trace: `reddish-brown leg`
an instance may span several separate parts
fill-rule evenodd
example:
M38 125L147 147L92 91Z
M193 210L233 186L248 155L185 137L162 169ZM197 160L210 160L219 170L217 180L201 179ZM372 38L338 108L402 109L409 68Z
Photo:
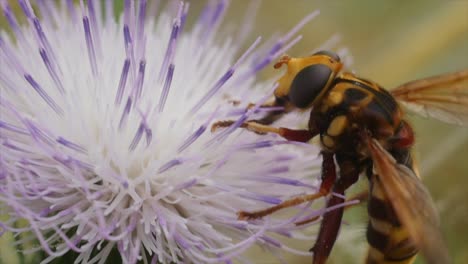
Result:
M360 202L358 203L354 203L344 206L344 210L354 207L361 204L361 203L366 201L368 200L369 190L365 189L367 190L365 190L354 195L346 199L345 203L347 203L351 201L357 200ZM305 220L300 221L295 223L297 226L304 225L317 220L321 217L320 216L316 216Z
M324 179L318 192L314 194L304 195L291 199L285 201L275 206L254 212L248 212L242 211L238 212L238 219L253 219L260 218L282 209L293 206L322 197L328 194L336 178L325 177L323 173L330 174L336 176L332 153L322 153L324 157L324 160L322 164L322 179ZM316 127L311 127L310 130L297 130L286 128L277 128L270 126L261 124L254 121L250 121L244 123L240 126L258 134L275 133L290 141L305 142L318 135L319 131ZM221 127L226 127L232 125L235 121L219 121L212 125L212 132Z
M258 134L275 133L290 141L305 142L309 141L310 139L314 137L318 134L318 130L313 131L304 129L298 130L281 127L279 128L261 124L254 121L250 121L243 123L240 127L248 130ZM227 121L219 121L213 124L211 128L212 133L218 129L218 128L231 126L235 121L229 120Z
M341 224L344 208L341 207L324 214L318 236L315 244L311 250L314 254L313 259L313 264L324 264L326 261L332 249L337 237ZM341 160L337 157L338 162L340 169L340 177L333 187L333 192L342 195L344 195L346 189L348 188L358 180L359 174L359 170L352 161L345 160ZM333 195L327 200L327 208L338 205L344 202L344 198Z
M302 142L306 142L314 137L319 133L317 131L303 130L295 130L287 128L281 127L279 129L279 135L286 139L290 141Z
M293 105L286 100L286 99L273 97L272 99L260 106L263 108L281 107L281 109L270 111L263 116L262 118L254 120L250 121L265 125L269 125L273 123L277 120L281 118L286 114L294 110L294 109ZM250 109L256 105L252 103L248 105L247 109Z
M329 193L332 186L335 180L336 174L334 162L332 153L322 153L323 157L322 168L322 182L319 191L316 193L307 195L303 195L292 199L287 200L275 206L267 208L266 209L254 212L248 212L242 211L238 212L238 219L256 219L273 213L279 210L317 199L321 197L325 196Z

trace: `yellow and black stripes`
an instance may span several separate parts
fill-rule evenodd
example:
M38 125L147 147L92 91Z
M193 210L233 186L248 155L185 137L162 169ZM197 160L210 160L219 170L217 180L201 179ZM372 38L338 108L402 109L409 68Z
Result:
M399 108L396 101L388 91L382 88L377 84L364 79L360 78L348 73L344 73L335 79L336 85L342 83L346 83L349 88L344 91L346 95L344 103L348 105L356 104L358 101L362 101L366 97L372 98L372 100L368 101L366 106L362 106L381 114L384 119L390 124L394 125L395 119L395 114L399 113ZM362 95L367 93L367 96Z
M411 242L408 232L401 224L393 209L385 195L376 176L372 176L370 180L370 189L368 205L369 222L366 235L370 247L367 258L366 264L409 264L413 262L418 251L417 247Z

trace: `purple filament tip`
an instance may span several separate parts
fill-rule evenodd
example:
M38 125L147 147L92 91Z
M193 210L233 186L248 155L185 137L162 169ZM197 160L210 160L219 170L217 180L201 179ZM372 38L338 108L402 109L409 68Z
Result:
M23 134L24 135L28 134L29 133L25 130L17 126L9 124L1 120L0 121L0 128L5 128L3 129L9 130L15 133Z
M62 115L63 113L63 111L55 102L42 88L33 78L31 75L27 74L25 74L24 77L26 80L33 88L43 99L57 114Z
M280 142L270 141L259 141L254 143L241 145L237 148L242 149L250 149L265 148L270 147L274 145L279 143Z
M40 44L44 47L47 52L51 57L51 61L57 61L55 60L55 56L54 54L50 44L43 30L39 20L36 16L33 20L32 20L38 36L39 38Z
M280 167L275 167L267 171L270 173L275 174L280 173L284 173L289 171L289 167L287 166L278 166Z
M238 128L247 120L249 116L249 112L245 113L236 121L236 122L226 129L217 135L215 136L209 141L205 144L208 146L216 142L220 141L224 139Z
M145 73L146 62L147 61L143 60L141 61L140 61L138 73L137 80L134 93L135 97L135 101L139 99L141 97L144 79Z
M221 0L223 1L219 1L216 7L211 20L210 22L212 26L213 25L216 24L220 19L222 16L223 11L225 10L227 5L227 1L225 0Z
M200 20L199 24L202 28L202 34L200 38L200 42L201 46L205 43L216 30L221 22L227 6L227 0L222 0L217 3L215 8L209 5L206 6L201 15L199 20Z
M27 128L28 129L31 136L38 142L40 141L49 145L52 145L53 140L37 126L35 124L28 120L24 120L24 123Z
M8 4L7 2L2 2L3 11L8 23L13 30L15 34L19 39L20 41L24 40L24 38L23 34L15 17L11 10L11 8Z
M258 37L254 42L242 55L234 64L215 84L197 103L193 106L190 112L194 113L196 112L223 87L223 86L233 75L238 66L250 55L260 42L262 38Z
M184 183L179 184L179 185L174 188L176 190L180 190L189 188L197 184L198 183L197 179L192 179Z
M124 41L126 50L128 50L129 46L131 45L132 41L130 30L128 25L126 24L125 24L123 29L124 35Z
M188 147L194 142L205 132L209 125L212 121L218 112L218 108L219 109L218 107L211 115L206 122L199 127L195 132L188 137L178 149L178 151L179 153L186 149Z
M178 245L182 247L182 248L186 250L190 248L191 248L191 247L187 240L185 239L181 236L176 233L175 235L174 233L174 238Z
M231 78L235 71L233 68L230 68L215 84L191 109L190 112L193 113L197 112L207 101L218 92L227 81Z
M123 29L124 35L124 40L126 55L128 59L129 57L131 64L130 62L131 70L130 72L131 76L131 80L134 80L135 64L135 58L133 48L132 39L130 29L128 24L125 24Z
M174 22L171 34L166 51L158 78L159 82L162 82L164 76L169 69L168 68L168 64L172 63L172 60L176 50L177 39L180 25L180 20L178 19L177 18L175 22Z
M152 140L152 130L149 128L145 127L146 142L147 144L145 145L149 146Z
M180 21L180 27L179 31L182 32L184 28L186 21L186 19L187 17L190 4L189 3L185 3L183 13L182 11L182 15Z
M269 244L270 244L278 248L281 248L282 246L281 242L277 241L277 240L267 236L262 236L261 239L268 243Z
M147 1L145 0L141 0L140 2L138 16L137 35L137 39L140 43L143 39L144 31L145 19L146 15L146 11Z
M178 151L179 153L186 149L188 147L194 142L195 142L197 138L198 138L206 131L207 127L206 125L202 125L204 126L200 126L190 137L189 136L186 140L179 148Z
M278 198L265 195L250 193L241 193L240 196L264 202L270 204L279 204L283 201L282 200Z
M301 37L299 36L292 40L289 44L285 45L305 24L309 22L314 18L319 15L320 11L314 11L301 20L298 24L276 42L267 54L265 58L255 65L254 72L256 72L262 69L272 62L274 58L283 53L293 45L299 41Z
M125 123L130 112L132 105L132 100L130 96L127 100L125 107L120 120L119 123L119 129L121 129Z
M19 4L22 10L28 19L29 18L33 18L34 16L30 8L30 6L28 2L24 0L19 0Z
M175 66L174 64L170 64L168 69L167 74L163 88L159 102L159 107L158 111L161 112L163 112L165 104L167 100L168 95L170 90L171 85Z
M91 1L87 1L88 10L92 36L93 36L94 43L93 43L96 49L98 55L99 53L100 55L100 42L101 44L100 37L99 26L98 21L96 17L96 13L93 0L89 0ZM99 0L98 5L100 5L100 1Z
M140 141L145 129L144 124L140 124L140 125L129 147L129 150L133 151L136 147Z
M127 58L124 62L124 63L121 74L116 96L115 100L115 104L118 105L121 103L125 88L129 71L130 64L130 60Z
M69 141L62 137L58 137L56 141L61 144L69 148L82 153L86 153L86 149L83 147L70 141Z
M53 80L59 91L62 95L65 94L65 90L61 81L57 73L53 67L49 59L45 50L41 48L40 50L40 54L43 61L50 75Z
M224 139L235 130L241 126L249 117L252 113L256 112L259 107L270 98L270 95L267 95L259 101L258 101L254 107L243 114L236 121L231 126L212 138L212 139L205 144L208 146L216 142L220 141ZM277 88L277 84L276 83L273 87L272 91Z
M87 48L88 50L88 56L92 70L93 73L96 77L98 72L97 68L96 55L90 28L89 20L87 16L83 16L83 23Z
M31 153L30 151L19 147L11 143L9 140L5 139L2 143L3 146L20 152Z
M170 161L161 166L158 170L158 173L162 173L175 166L182 164L184 162L180 159L174 159Z
M55 18L54 16L55 14L51 8L51 5L45 3L44 0L36 0L36 6L38 7L39 11L39 12L42 16L42 19L46 21L49 25L53 25L55 22Z
M250 177L247 179L258 181L276 183L274 184L289 185L294 186L309 187L313 187L309 184L307 184L302 182L298 180L291 179L282 177L268 176L252 176L254 177Z

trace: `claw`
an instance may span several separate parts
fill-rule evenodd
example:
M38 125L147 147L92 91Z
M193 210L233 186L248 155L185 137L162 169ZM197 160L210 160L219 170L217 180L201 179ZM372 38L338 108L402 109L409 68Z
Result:
M259 218L255 213L252 213L244 211L240 211L237 213L238 219L239 220L253 220Z
M235 122L231 120L226 120L224 121L219 121L214 123L211 127L211 132L213 133L219 128L228 127L230 126Z

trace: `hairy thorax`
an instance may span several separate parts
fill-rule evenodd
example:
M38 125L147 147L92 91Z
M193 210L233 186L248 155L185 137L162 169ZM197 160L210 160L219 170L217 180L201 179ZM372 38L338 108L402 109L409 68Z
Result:
M344 73L336 79L331 89L325 94L321 104L314 108L311 114L321 118L311 118L311 120L321 120L319 124L314 124L319 128L321 141L324 150L336 153L340 153L359 156L360 158L364 158L368 156L360 138L360 133L370 133L372 137L378 140L384 147L388 148L400 126L402 113L395 99L384 89L372 82L358 78L351 74Z

